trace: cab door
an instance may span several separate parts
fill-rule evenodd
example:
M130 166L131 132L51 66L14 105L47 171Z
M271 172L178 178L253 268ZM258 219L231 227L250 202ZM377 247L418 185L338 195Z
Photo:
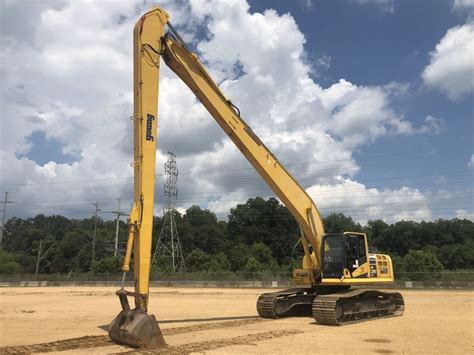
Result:
M366 236L363 234L345 234L344 241L344 253L345 257L344 264L345 262L344 268L348 270L351 277L365 277L362 275L367 275L367 273L363 273L362 267L366 268L365 267L368 259L367 253L366 240Z
M326 234L323 236L322 253L322 258L323 262L322 267L322 274L323 278L336 278L340 279L344 274L344 267L345 263L343 242L344 234Z

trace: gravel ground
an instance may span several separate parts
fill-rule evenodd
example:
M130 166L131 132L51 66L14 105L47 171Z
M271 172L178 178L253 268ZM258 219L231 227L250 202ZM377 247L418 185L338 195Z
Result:
M150 312L155 314L169 346L159 352L174 353L310 353L474 353L474 291L423 291L402 290L406 306L404 316L369 321L340 327L319 326L312 318L290 318L275 320L259 319L254 306L258 295L269 290L254 289L176 288L151 288ZM121 309L114 289L109 287L53 287L19 288L2 287L0 291L0 353L86 353L93 354L106 353L137 352L133 349L116 345L109 340L106 330L108 324Z

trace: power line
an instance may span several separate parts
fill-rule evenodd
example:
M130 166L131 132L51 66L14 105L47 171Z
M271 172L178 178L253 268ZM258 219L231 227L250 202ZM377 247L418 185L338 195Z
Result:
M129 179L133 179L133 176L129 177L122 177L108 178L88 179L74 180L64 181L42 182L30 183L12 184L8 184L0 185L1 186L20 186L41 185L60 184L77 183L88 182L103 181L118 180Z
M442 172L427 174L408 175L402 176L386 177L382 178L370 179L365 179L364 182L378 181L382 181L398 179L415 178L420 178L434 176L447 175L464 174L470 172L467 170L461 170L459 171L454 171ZM232 180L246 179L250 178L255 179L256 176L258 176L256 172L249 175L244 175L220 176L212 178L181 179L183 181L196 181L194 180L203 181L214 181L223 180L227 181ZM305 173L300 174L292 174L293 177L298 178L300 184L302 180L311 179L317 178L317 176L309 175ZM318 173L329 172L335 170L334 168L322 170L312 171L310 173Z
M84 190L107 190L126 187L131 188L133 187L128 183L121 183L123 184L105 185L79 186L74 186L62 188L49 189L28 189L29 192L50 192L61 191ZM400 179L411 179L424 178L432 176L465 174L470 172L467 170L457 171L443 172L428 174L410 175L389 177L372 179L366 179L363 183L378 181L379 182ZM181 179L181 181L214 181L225 180L226 182L230 180L248 179L250 178L257 179L263 183L263 181L257 178L258 176L256 173L252 175L238 176L222 176L211 178ZM316 177L311 175L303 174L301 175L293 174L294 178L298 178L299 182L306 181L310 179L314 180ZM467 180L456 181L458 182L472 182L472 178Z
M332 191L327 194L332 196L330 197L321 197L326 195L320 194L309 194L314 201L319 205L321 201L347 199L355 200L378 199L390 199L396 197L417 198L421 199L416 201L428 202L435 201L447 201L461 199L467 199L471 198L471 202L473 194L464 194L461 196L454 196L450 193L434 195L435 196L427 196L420 193L418 194L383 194L372 196L369 195L365 196L334 196L335 193L340 192L344 193L345 189L341 191ZM225 199L227 198L220 198L215 200L205 199L178 199L178 202L182 203L187 202L206 202L210 203L214 202L233 201L237 200L233 198ZM276 197L273 195L266 198ZM412 202L411 200L407 202Z
M377 159L391 157L409 156L412 157L418 155L431 155L428 153L413 151L415 152L404 152L379 155L373 155L354 157L343 159L339 159L315 161L304 161L300 163L294 163L284 164L285 167L293 167L320 164L325 164L339 162L359 160ZM82 182L107 181L129 179L133 179L133 175L128 177L124 177L104 178L62 181L46 182L36 182L16 184L6 184L0 185L0 187L13 186L47 185L50 184L64 184ZM203 170L193 171L188 171L180 172L181 175L187 175L204 174L224 172L247 171L254 171L254 167L250 167L230 169ZM158 174L159 177L164 177L166 174ZM334 168L324 169L327 170L334 170ZM129 156L127 159L131 159ZM322 170L317 170L318 172Z
M448 192L431 195L424 195L421 193L416 194L411 192L408 194L385 194L381 191L379 195L350 196L352 195L334 196L336 192L346 193L346 190L328 191L324 193L309 194L319 205L322 201L348 199L353 200L365 200L369 199L390 200L399 197L404 197L408 200L402 201L396 201L394 203L440 203L444 202L448 203L458 201L472 202L473 192L455 193ZM20 208L19 204L24 208L32 207L33 208L65 208L84 207L88 205L81 202L91 202L84 200L79 203L72 202L67 204L59 203L68 201L57 201L53 204L20 202L16 202L14 208ZM219 198L214 195L213 199L184 199L176 200L182 203L197 202L211 203L222 202L234 202L240 204L239 200L246 200L257 197L266 198L275 198L275 195L269 195L242 197L242 199L236 198ZM394 201L382 201L378 204L386 204L393 203ZM117 213L117 211L103 212L106 213ZM372 202L371 205L376 204L376 202ZM129 202L132 200L124 200ZM124 212L120 214L126 215Z
M271 189L267 186L260 189L247 189L243 191L240 188L234 191L216 190L199 191L180 193L181 196L186 195L205 195L228 194L234 192L241 192L267 195L272 193ZM344 192L351 192L364 191L372 189L398 189L402 187L407 187L406 184L401 185L397 183L395 184L390 184L382 186L368 186L353 188L344 187ZM67 200L52 200L37 201L32 203L23 201L15 201L15 204L33 204L38 205L42 203L55 202L64 202L68 201L81 202L93 202L90 200L73 200L69 199ZM461 183L468 182L472 183L473 179L462 179L460 180L450 180L450 183ZM421 182L416 185L416 187L431 186L432 182ZM44 192L59 191L70 190L70 188L64 189L39 191L35 190L34 191L39 193ZM116 200L113 198L105 198L101 199L95 199L95 201L109 201ZM132 189L132 185L126 184L128 185L116 185L119 187L126 186ZM261 180L262 185L265 183ZM335 186L343 186L341 185L332 185ZM330 194L334 194L331 190Z
M393 185L375 186L369 187L367 186L355 188L350 188L344 187L344 191L364 191L375 188L378 189L382 188L385 189L390 188L394 189L404 187L406 187L405 184L401 186L398 184L391 184ZM212 190L195 192L179 193L182 195L189 195L222 194L228 194L237 191L241 191L238 189L234 190L236 191ZM265 188L259 189L246 190L243 192L251 192L253 193L263 192L267 193L272 191L267 185ZM449 182L453 183L472 182L472 179L465 179L461 180L457 180L451 181ZM426 182L417 184L417 187L424 186L430 186L433 184ZM342 184L337 185L331 185L334 186L342 186Z

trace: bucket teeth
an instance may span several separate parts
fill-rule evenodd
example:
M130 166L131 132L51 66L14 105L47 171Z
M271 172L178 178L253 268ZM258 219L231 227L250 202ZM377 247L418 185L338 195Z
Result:
M109 336L114 342L136 348L157 348L166 346L166 343L154 315L149 315L141 310L131 310L127 311L121 311L118 315L112 322L109 327Z

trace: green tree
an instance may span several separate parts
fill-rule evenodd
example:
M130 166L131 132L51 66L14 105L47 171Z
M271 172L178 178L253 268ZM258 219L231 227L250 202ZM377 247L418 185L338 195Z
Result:
M272 254L272 250L269 247L262 243L256 243L251 246L250 250L251 258L254 258L260 266L261 271L274 271L278 269L278 265ZM249 264L249 261L247 259L246 268Z
M185 259L185 263L187 267L187 270L191 272L202 271L203 269L203 265L207 263L210 259L209 255L202 250L198 248L197 248L187 255Z
M111 273L115 273L119 272L122 266L123 261L122 259L118 257L112 256L113 257L109 257L103 258L97 261L92 262L92 272L98 274Z
M192 206L186 210L186 212L182 218L176 219L179 234L185 256L194 249L198 248L212 254L225 250L228 244L226 238L226 223L218 221L214 213L213 213L208 210L204 210L197 206Z
M173 261L171 256L169 255L164 256L164 255L157 258L156 263L157 264L152 265L152 273L172 273L173 271Z
M388 243L390 225L381 220L373 220L368 222L364 228L364 232L367 233L369 242L369 249L373 252L377 252L380 250L387 250L386 246Z
M391 257L393 265L394 272L397 273L403 273L407 271L405 261L403 257L398 256L394 255L396 256Z
M229 271L230 267L230 264L228 260L226 255L222 252L216 254L211 256L209 259L203 266L204 271L211 272L218 272Z
M355 232L362 232L363 230L360 224L354 222L351 217L348 217L341 213L333 213L324 218L323 217L324 228L326 233L340 233L348 231Z
M405 266L406 271L413 274L410 275L413 280L425 280L431 278L435 278L437 273L444 269L442 263L438 259L435 254L431 252L419 250L411 250L403 259Z
M263 243L271 249L272 254L278 263L285 263L291 253L293 247L299 238L300 234L298 226L296 222L287 209L274 198L265 199L259 197L250 199L244 204L240 204L231 209L227 226L229 240L248 245L256 243Z
M228 259L226 255L222 252L212 255L205 252L200 249L196 249L187 255L185 262L186 262L187 270L191 272L217 272L228 271L230 268L230 264Z
M14 256L11 254L3 250L0 250L0 274L17 274L21 272L21 266L15 260Z
M174 215L186 259L191 254L192 267L187 271L226 270L238 271L249 270L289 270L291 264L298 264L302 256L302 246L294 247L300 236L297 223L284 206L275 198L266 199L255 197L231 209L228 221L219 220L214 213L196 206L189 208L183 216L177 211ZM31 218L11 218L5 225L3 245L5 251L14 256L14 262L21 266L22 272L34 273L40 240L43 244L43 255L40 265L40 273L88 272L91 268L92 234L95 218L69 219L62 216L46 216L41 214ZM474 222L467 220L454 219L450 220L439 219L435 221L423 222L401 221L390 225L381 220L369 221L363 230L368 233L370 250L388 254L393 258L396 272L422 270L418 257L414 258L410 251L418 251L435 257L445 269L474 269ZM115 234L115 221L105 221L98 219L95 262L110 258ZM324 219L326 232L337 232L349 230L360 231L360 226L349 217L342 214L331 214ZM127 238L127 223L120 222L119 227L119 240L122 246ZM155 217L154 235L154 247L163 222L163 217ZM93 269L108 269L110 261L106 260L104 266L99 263ZM160 271L171 271L160 264ZM423 256L424 265L429 263Z
M235 243L230 247L225 250L227 256L230 264L230 270L235 271L239 271L244 270L248 257L250 253L250 247L242 243Z
M263 267L256 259L254 256L248 258L246 263L244 267L244 271L248 273L257 273L262 271Z
M65 232L63 237L57 244L57 246L54 251L51 251L51 269L57 272L66 273L72 270L81 271L89 271L80 267L79 253L83 248L89 250L91 246L88 235L83 230L77 229ZM48 268L45 264L44 269ZM89 257L91 255L89 251Z

